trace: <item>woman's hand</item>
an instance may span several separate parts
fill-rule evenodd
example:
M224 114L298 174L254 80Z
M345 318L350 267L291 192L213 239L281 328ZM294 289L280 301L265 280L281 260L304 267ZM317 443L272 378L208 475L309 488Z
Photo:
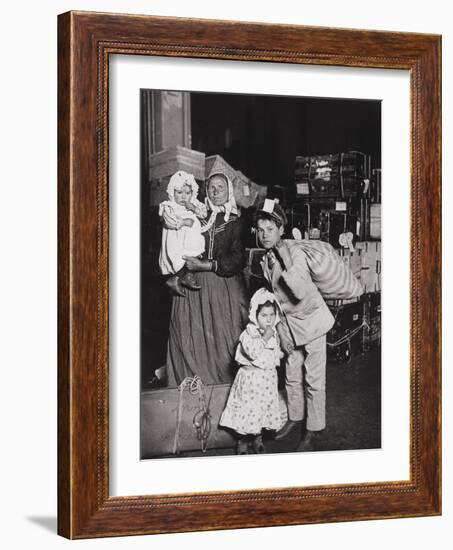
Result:
M187 256L183 256L184 261L185 259L187 269L192 272L211 271L213 270L213 262L210 260L202 260L198 258L194 257Z

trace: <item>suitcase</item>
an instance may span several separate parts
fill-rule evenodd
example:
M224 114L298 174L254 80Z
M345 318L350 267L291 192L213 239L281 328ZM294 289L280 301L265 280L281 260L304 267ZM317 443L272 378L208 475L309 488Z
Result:
M374 293L369 293L364 296L364 317L367 324L364 330L363 343L364 351L368 351L373 348L379 347L381 343L381 296L380 292L372 292Z
M381 184L382 186L381 179L381 169L373 169L372 172L370 190L370 199L372 203L381 203Z
M361 197L369 193L368 188L365 184L364 180L369 178L369 157L361 152L355 151L340 154L340 173L342 180L342 198Z
M357 236L359 241L368 241L370 238L370 202L368 198L358 197L350 200L350 213L356 216L357 220L357 226L356 230Z
M301 197L309 197L310 193L310 189L309 185L308 180L306 181L297 181L295 182L296 190L296 196Z
M331 330L327 333L327 348L329 355L338 363L348 363L354 357L363 352L363 336L365 325L364 320L363 301L359 300L354 303L331 308L332 313L335 318L335 323Z
M354 235L356 235L357 227L357 220L356 216L348 214L347 212L342 212L327 210L322 210L320 213L319 220L320 238L324 241L330 243L333 247L337 248L340 246L339 239L340 235L347 232L351 232Z
M376 239L381 240L381 204L370 204L370 239Z
M200 385L195 382L186 386L181 390L177 388L154 389L142 392L140 405L141 411L140 429L141 433L141 459L176 454L186 451L206 450L233 447L237 444L233 433L218 426L220 416L226 404L230 388L230 384L225 384L206 386Z
M296 193L300 196L309 194L311 198L329 197L336 198L348 198L362 196L368 191L364 181L369 178L369 156L357 151L352 151L347 153L319 155L308 157L300 156L296 157L295 177Z
M341 182L339 172L339 164L340 156L337 154L329 154L307 157L300 156L296 157L295 178L296 189L298 195L304 195L308 194L312 197L341 197Z
M366 186L363 179L353 176L341 176L341 196L344 198L360 197L365 194Z
M337 176L333 176L326 178L315 178L309 180L309 192L311 197L317 198L322 197L341 198L342 196L341 178Z
M327 209L335 211L337 203L331 200L326 200L321 202L317 201L303 202L297 203L292 206L288 216L289 222L289 229L291 230L295 228L299 229L303 238L308 239L319 240L321 236L320 229L319 230L321 212ZM288 234L292 233L288 230Z
M234 432L223 428L219 426L219 420L227 402L231 384L203 385L198 377L185 379L179 388L170 388L142 391L140 406L141 410L140 433L141 448L140 453L141 459L169 456L191 451L200 451L204 452L213 449L235 448L237 441ZM282 427L288 419L285 392L280 390L279 395L280 417Z
M354 178L358 180L362 180L369 177L369 158L365 154L358 151L352 151L340 154L340 174L345 178Z
M355 246L357 251L361 251L361 261L362 263L360 280L365 293L376 292L381 291L381 272L382 268L381 255L381 241L367 241L365 242L357 242Z

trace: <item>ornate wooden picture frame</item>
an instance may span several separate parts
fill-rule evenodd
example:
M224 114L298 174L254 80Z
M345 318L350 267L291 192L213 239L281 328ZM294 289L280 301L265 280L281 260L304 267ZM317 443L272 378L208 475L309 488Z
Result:
M433 35L339 29L80 12L70 12L59 16L58 193L59 268L58 427L58 533L69 538L81 538L191 531L436 515L441 514L441 124L441 38ZM392 69L410 71L411 123L410 385L410 479L404 481L181 494L144 495L118 497L109 495L109 236L108 142L109 58L111 54L178 57Z

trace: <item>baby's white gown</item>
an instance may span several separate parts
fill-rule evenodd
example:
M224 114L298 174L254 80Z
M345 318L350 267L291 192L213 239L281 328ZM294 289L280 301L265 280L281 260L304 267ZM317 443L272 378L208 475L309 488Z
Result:
M159 214L162 215L164 208L170 215L172 214L182 219L191 218L194 222L192 227L184 226L177 230L163 227L162 232L162 242L159 260L159 266L163 275L174 274L180 270L185 264L184 255L196 257L202 254L205 249L205 240L201 232L201 225L199 220L194 213L183 206L171 201L165 201L160 204Z

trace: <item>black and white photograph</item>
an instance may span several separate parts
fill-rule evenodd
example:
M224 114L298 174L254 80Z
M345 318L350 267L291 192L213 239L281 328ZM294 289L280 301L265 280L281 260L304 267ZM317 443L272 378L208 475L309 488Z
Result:
M452 297L453 161L446 151L453 142L453 30L448 2L413 3L341 1L218 2L171 0L44 0L38 3L18 1L3 4L2 164L1 224L3 269L1 273L2 367L2 546L8 550L118 549L139 550L209 550L298 548L376 550L402 543L411 550L450 549L453 529L453 475L452 471L453 381Z
M141 334L140 459L381 449L381 133L381 100L281 96L140 89L141 194Z

